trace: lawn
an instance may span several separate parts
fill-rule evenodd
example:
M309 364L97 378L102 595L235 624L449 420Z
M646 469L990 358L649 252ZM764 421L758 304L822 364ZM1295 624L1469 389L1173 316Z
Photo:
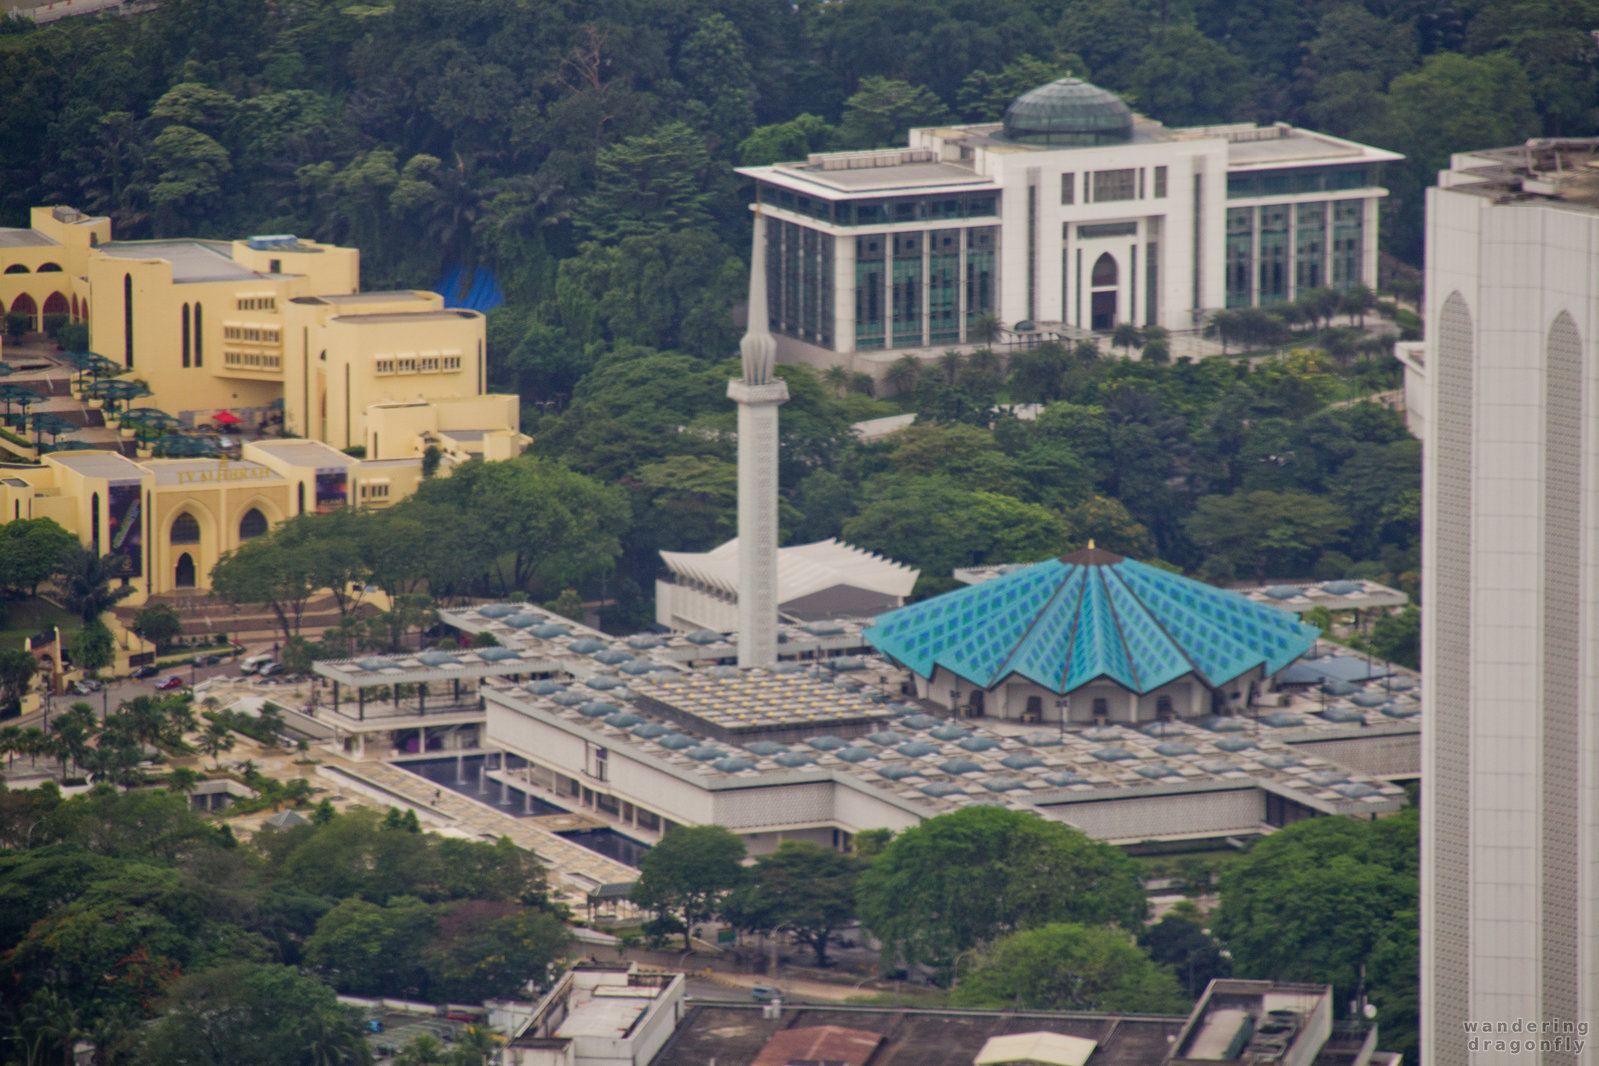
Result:
M82 624L78 616L40 597L4 602L4 618L0 625L0 649L22 650L26 639L35 635L52 625L59 627L64 641L70 647L81 629Z

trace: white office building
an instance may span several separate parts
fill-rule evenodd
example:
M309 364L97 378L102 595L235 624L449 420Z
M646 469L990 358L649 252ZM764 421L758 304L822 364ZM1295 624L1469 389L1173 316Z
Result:
M1009 331L1078 335L1128 322L1192 330L1214 309L1281 303L1312 287L1375 286L1380 166L1400 155L1284 124L1172 128L1133 112L1115 95L1070 77L1032 90L1011 104L1003 123L911 129L908 148L812 155L805 161L741 169L755 181L765 228L769 325L784 361L829 365L849 359L860 369L873 370L904 351L935 351L977 342L995 320Z
M1595 340L1599 327L1599 141L1533 141L1524 146L1455 156L1427 201L1426 342L1403 355L1425 440L1423 611L1424 704L1422 919L1422 1042L1424 1063L1596 1062L1592 1039L1576 1054L1576 1029L1599 1021L1599 709L1593 650L1599 627L1599 532L1594 525L1599 473ZM1517 1039L1539 1041L1536 1055L1513 1056L1493 1041ZM1474 1035L1467 1024L1493 1028Z

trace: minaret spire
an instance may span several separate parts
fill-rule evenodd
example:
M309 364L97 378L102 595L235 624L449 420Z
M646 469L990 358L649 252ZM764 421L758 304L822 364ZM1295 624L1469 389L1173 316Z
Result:
M765 243L766 225L757 203L754 217L747 331L740 343L743 377L729 382L728 394L738 405L738 465L739 607L738 664L742 667L768 666L776 662L777 586L777 513L778 407L788 399L787 385L774 374L776 347L768 322Z

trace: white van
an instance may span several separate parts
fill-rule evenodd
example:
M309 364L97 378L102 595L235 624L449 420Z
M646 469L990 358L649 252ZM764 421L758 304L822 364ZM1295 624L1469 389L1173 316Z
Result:
M275 656L267 652L245 658L240 665L241 672L245 674L253 674L257 672L264 666L275 661Z

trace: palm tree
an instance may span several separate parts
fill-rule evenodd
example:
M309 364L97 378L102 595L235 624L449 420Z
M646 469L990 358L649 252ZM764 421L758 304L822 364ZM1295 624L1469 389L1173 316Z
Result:
M1003 324L999 317L994 312L985 312L974 319L968 326L968 339L986 344L991 344L1000 338L1003 332Z
M938 358L938 362L945 375L946 383L951 386L955 385L964 362L964 357L958 350L950 349L942 353Z
M969 353L966 357L966 371L984 389L996 388L1003 379L1004 367L999 355L990 347L984 346Z
M200 734L199 743L200 750L214 759L216 768L220 769L220 753L232 750L236 743L228 727L220 722L210 722Z
M0 753L6 757L8 771L14 764L14 760L17 754L23 753L23 730L18 726L7 726L0 730Z
M166 782L167 787L170 791L186 795L192 792L202 778L195 770L185 767L178 767L171 770L168 774Z
M897 394L902 394L913 390L921 377L922 365L919 359L914 355L907 353L895 360L885 371L884 382Z
M401 1050L394 1060L394 1066L441 1066L445 1060L445 1050L442 1044L430 1035L424 1034L414 1039Z
M31 767L36 766L37 756L42 755L48 755L52 751L50 739L41 727L27 727L23 732L18 753L28 755Z
M1356 318L1359 327L1364 328L1364 316L1375 307L1377 302L1376 294L1364 284L1356 284L1343 292L1339 299L1339 311Z
M873 397L876 387L876 383L870 373L858 371L850 375L847 387L849 392Z
M850 383L850 372L842 364L835 364L826 368L821 375L824 383L833 389L836 398L842 398Z
M1144 361L1162 364L1170 362L1170 348L1168 342L1162 338L1157 340L1148 340L1143 347L1141 359Z
M1232 310L1218 310L1212 313L1205 327L1205 335L1217 337L1222 346L1222 354L1227 356L1229 344L1238 338L1239 320L1237 312Z
M1123 347L1125 354L1130 355L1131 348L1142 346L1144 338L1142 333L1137 326L1130 322L1123 322L1116 325L1112 333L1111 342L1113 346Z
M110 583L115 575L110 556L102 557L92 550L84 549L67 559L60 582L60 590L64 606L80 616L85 623L92 622L113 605L133 592L133 588L125 584L113 589Z

